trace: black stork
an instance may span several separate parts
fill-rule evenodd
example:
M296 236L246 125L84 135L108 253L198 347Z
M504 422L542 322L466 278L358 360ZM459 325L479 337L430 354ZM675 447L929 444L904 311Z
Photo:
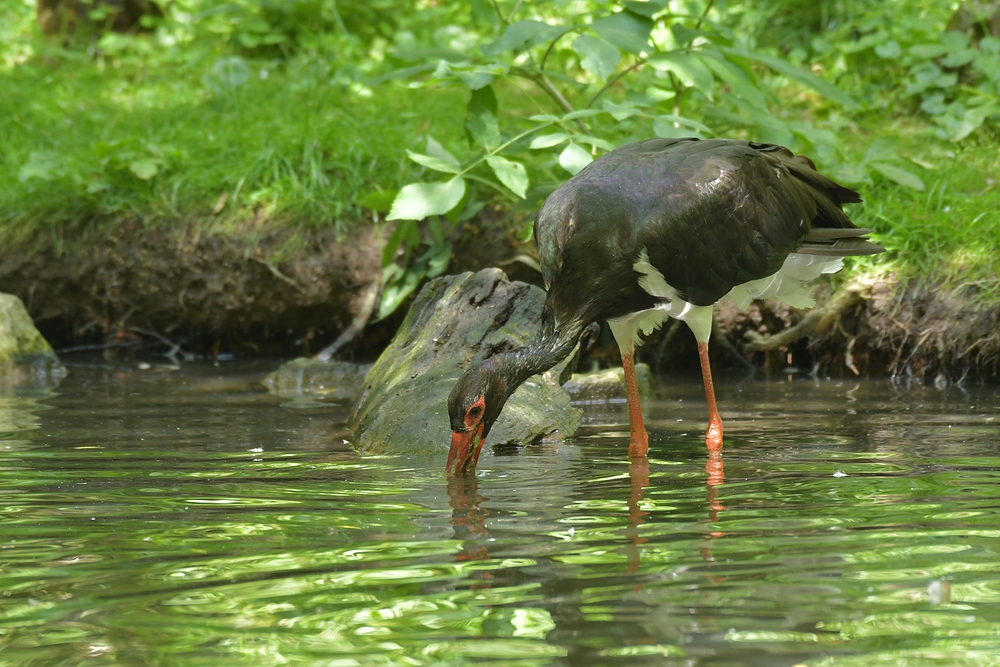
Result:
M864 237L873 230L857 228L842 210L842 204L861 201L858 193L819 173L811 160L777 145L725 139L650 139L624 146L596 159L549 196L537 214L534 229L547 296L539 334L530 345L494 355L463 373L447 401L453 435L446 469L451 474L474 469L490 429L513 391L530 376L546 371L568 355L589 323L607 319L622 354L630 419L630 457L647 456L648 439L641 412L634 366L634 348L669 317L684 320L697 340L709 414L706 442L712 455L721 452L723 428L715 400L707 347L712 327L713 305L726 297L744 309L753 298L776 297L797 308L814 305L804 283L840 269L846 256L875 254L884 250Z

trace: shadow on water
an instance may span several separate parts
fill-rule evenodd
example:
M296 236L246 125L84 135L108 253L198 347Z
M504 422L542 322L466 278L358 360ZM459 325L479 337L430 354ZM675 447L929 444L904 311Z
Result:
M333 401L287 404L256 389L265 367L155 367L143 372L117 368L76 368L56 393L0 398L0 664L355 665L453 664L555 665L990 665L1000 656L1000 397L995 389L899 391L882 382L808 381L719 383L719 400L728 433L722 460L705 456L702 388L693 382L664 383L647 407L651 457L628 461L624 404L587 405L583 428L571 441L485 455L477 475L446 480L441 456L360 459L345 445L347 405Z

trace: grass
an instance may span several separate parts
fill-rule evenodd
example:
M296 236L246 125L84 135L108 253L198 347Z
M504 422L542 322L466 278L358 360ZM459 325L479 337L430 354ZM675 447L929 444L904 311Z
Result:
M453 140L464 109L454 94L395 88L369 98L336 83L324 63L304 56L282 66L249 62L241 85L228 86L211 79L217 68L162 67L154 71L101 71L90 63L63 62L52 68L35 62L0 71L0 189L0 235L10 240L55 236L70 238L84 228L105 227L129 218L153 224L199 224L236 230L249 219L265 219L275 224L343 227L371 216L357 204L369 192L396 188L417 177L419 167L407 159L404 147L414 148L424 134Z
M852 210L852 217L860 225L878 230L874 238L888 249L885 255L855 261L854 270L872 273L888 273L950 288L972 284L979 285L979 299L1000 302L1000 262L996 250L1000 245L1000 191L997 180L1000 175L1000 143L987 129L958 144L926 139L922 123L908 117L889 124L873 117L847 144L854 143L859 152L878 139L893 137L898 152L924 167L912 167L924 180L925 190L917 191L881 178L860 187L865 204Z
M465 96L458 91L410 90L390 82L369 93L340 80L323 58L301 54L284 61L238 61L210 56L201 61L103 67L83 58L63 58L50 65L41 57L0 68L0 199L0 238L8 242L54 239L61 248L85 247L88 232L106 230L126 220L152 225L191 225L237 234L281 228L329 227L343 230L372 218L359 201L372 192L396 189L409 181L435 179L406 158L405 148L415 149L427 134L453 146L461 141ZM958 144L929 138L928 123L912 116L867 113L841 125L837 131L848 161L860 162L873 143L889 143L911 171L920 174L926 189L918 192L868 171L868 182L859 185L866 203L850 211L859 224L879 230L875 238L890 250L884 256L854 261L853 271L891 273L932 283L979 284L981 297L1000 301L1000 268L995 252L1000 245L1000 143L991 129L983 129Z

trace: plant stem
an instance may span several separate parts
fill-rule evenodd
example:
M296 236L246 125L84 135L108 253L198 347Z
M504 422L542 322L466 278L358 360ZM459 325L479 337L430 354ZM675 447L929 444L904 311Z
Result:
M634 64L616 75L605 84L587 103L583 108L589 108L612 86L625 76L647 62L646 59L641 58L637 58Z
M476 181L476 178L467 175L470 171L483 162L490 156L496 155L511 145L532 134L555 124L554 122L546 122L519 134L501 144L491 152L488 152L481 155L465 167L455 177L467 177Z
M523 2L523 0L517 0L517 2L512 10L508 16L506 20L507 23L510 23L514 16L516 14Z
M509 24L509 22L504 16L498 4L497 0L490 0L491 3L497 15L501 22L505 25Z
M696 22L694 29L698 30L709 12L714 4L714 0L709 0L706 5L701 15ZM689 39L688 48L693 42L694 37L693 36L690 41Z
M553 50L557 42L565 35L578 30L583 29L579 26L573 26L568 28L558 35L551 41L538 66L539 70L544 69L545 63Z
M521 70L512 73L533 81L547 94L555 101L564 112L569 113L576 111L570 103L552 83L547 77L540 73L534 73ZM579 117L576 121L577 125L584 134L589 133L589 130Z

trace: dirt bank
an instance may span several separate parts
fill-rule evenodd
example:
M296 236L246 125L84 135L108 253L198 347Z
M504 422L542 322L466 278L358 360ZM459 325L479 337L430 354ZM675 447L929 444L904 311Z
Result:
M135 223L91 242L86 252L60 254L49 244L35 249L9 248L0 259L0 290L21 296L40 329L59 348L83 344L139 342L163 346L163 338L194 352L293 355L315 353L338 337L366 308L366 296L378 281L384 230L365 224L341 239L331 231L296 232L296 243L290 246L291 232L260 234L254 237L144 228ZM932 382L942 384L1000 379L1000 308L984 305L975 284L949 289L891 276L856 277L833 291L828 285L816 288L821 307L812 314L773 303L754 304L747 312L721 306L713 346L713 363L721 367L750 363L769 372L815 371L824 376L889 375L901 382ZM456 241L452 273L499 265L513 278L538 284L540 277L526 262L513 259L531 249L515 240L500 220L484 219L470 225ZM669 325L649 338L639 356L659 371L696 367L693 337L683 328ZM401 313L385 322L368 326L355 342L342 350L342 356L372 358L387 344L401 318ZM617 351L606 333L591 354L609 364L617 363Z
M159 336L198 351L214 350L243 354L261 351L307 352L332 341L361 312L367 287L379 280L382 233L371 226L363 226L346 238L338 238L333 231L293 232L245 235L199 233L190 229L146 229L138 224L126 224L105 236L87 241L85 252L59 252L49 243L37 248L8 248L0 259L0 290L20 295L39 328L56 347ZM280 253L290 256L286 261L275 261Z

